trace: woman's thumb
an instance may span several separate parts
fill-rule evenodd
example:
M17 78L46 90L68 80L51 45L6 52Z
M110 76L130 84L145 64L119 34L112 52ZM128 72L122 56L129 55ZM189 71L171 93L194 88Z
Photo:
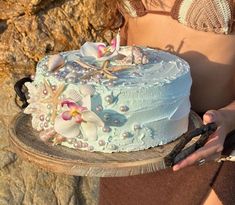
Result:
M206 112L203 116L203 123L206 124L213 122L215 122L217 125L218 121L218 111L214 110L210 110Z

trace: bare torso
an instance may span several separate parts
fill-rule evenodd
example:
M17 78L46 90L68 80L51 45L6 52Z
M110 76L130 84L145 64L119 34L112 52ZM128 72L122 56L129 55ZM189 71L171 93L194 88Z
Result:
M133 19L129 19L127 38L127 45L140 45L158 48L169 51L179 56L188 61L191 67L191 70L193 81L191 96L192 108L198 112L203 112L212 109L217 109L225 106L235 99L235 25L232 33L228 35L218 34L207 32L197 31L187 27L174 20L169 16L152 14L148 14L142 17Z

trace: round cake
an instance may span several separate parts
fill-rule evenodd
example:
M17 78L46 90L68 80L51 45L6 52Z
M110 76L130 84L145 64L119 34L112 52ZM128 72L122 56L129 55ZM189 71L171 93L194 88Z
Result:
M120 46L117 38L110 46L100 43L85 43L80 50L65 52L44 57L38 64L32 83L25 83L28 90L28 99L29 105L23 112L32 115L32 126L40 132L40 138L47 143L57 144L76 149L109 153L114 152L126 152L142 150L171 142L187 131L190 108L189 94L192 82L189 65L182 59L169 53L149 48L125 46Z

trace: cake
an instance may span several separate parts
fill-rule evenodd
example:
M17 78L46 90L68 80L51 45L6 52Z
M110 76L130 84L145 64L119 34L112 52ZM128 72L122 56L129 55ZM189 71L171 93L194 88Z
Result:
M28 90L28 98L29 106L23 111L32 116L32 127L38 131L40 139L48 143L57 144L75 149L108 153L117 152L126 152L142 150L171 142L187 131L190 108L189 94L192 82L188 63L175 55L162 51L146 47L124 46L119 46L119 34L110 44L110 46L100 43L87 42L78 50L71 51L45 56L37 65L33 81L25 84Z

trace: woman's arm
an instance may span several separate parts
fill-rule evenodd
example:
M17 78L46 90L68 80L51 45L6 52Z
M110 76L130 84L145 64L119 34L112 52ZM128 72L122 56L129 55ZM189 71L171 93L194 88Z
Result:
M228 133L235 129L235 101L232 102L232 103L225 107L218 110L210 110L205 113L203 117L203 121L205 125L206 124L212 122L216 122L216 123L218 127L215 133L212 134L209 138L206 144L195 152L187 157L187 158L181 161L177 164L173 166L173 170L176 171L183 168L196 163L202 159L204 159L207 161L218 158L220 154L223 149L224 142L226 137Z

